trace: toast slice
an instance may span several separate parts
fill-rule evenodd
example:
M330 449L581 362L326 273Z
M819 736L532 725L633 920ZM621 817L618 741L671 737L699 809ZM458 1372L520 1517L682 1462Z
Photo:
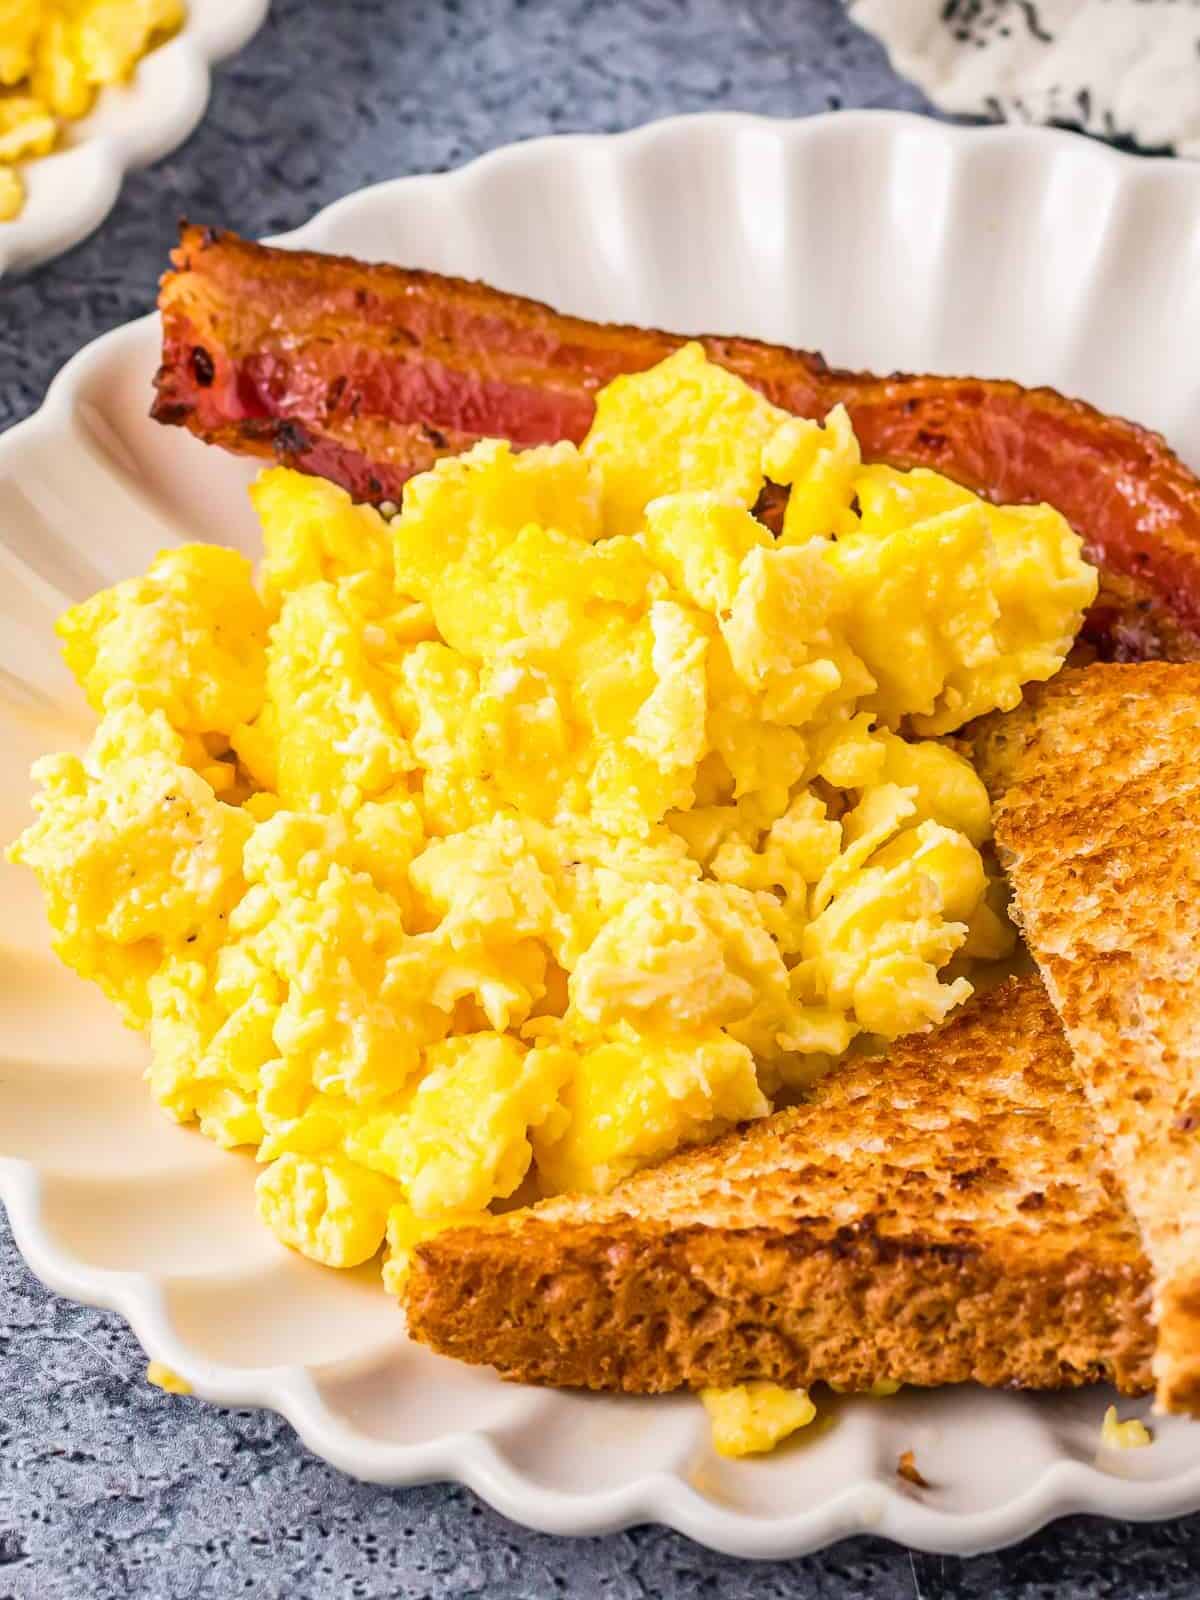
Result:
M1158 1408L1200 1415L1200 665L1144 663L1071 670L1033 692L1020 710L982 725L976 744L981 769L996 801L995 836L1013 883L1017 915L1065 1029L1101 1134L1153 1267L1157 1345L1154 1367Z
M506 1378L556 1385L646 1393L764 1379L797 1386L823 1379L859 1390L885 1377L920 1386L962 1381L1053 1389L1106 1378L1130 1394L1149 1387L1152 1346L1149 1275L1136 1230L1104 1160L1056 1017L1035 975L993 989L936 1032L900 1042L886 1058L857 1060L821 1081L805 1102L634 1177L606 1197L566 1197L442 1233L415 1248L407 1292L408 1328L417 1339L458 1359L495 1366Z

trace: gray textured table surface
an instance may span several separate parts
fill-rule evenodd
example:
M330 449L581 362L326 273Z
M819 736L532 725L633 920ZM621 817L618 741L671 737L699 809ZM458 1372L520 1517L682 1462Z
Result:
M287 1426L268 1414L223 1411L148 1388L142 1352L117 1318L55 1299L29 1276L0 1220L0 1600L115 1600L119 1597L360 1597L617 1600L702 1596L907 1597L1192 1597L1200 1592L1200 1518L1145 1529L1075 1518L1006 1553L965 1561L915 1556L864 1538L803 1561L759 1567L712 1555L659 1528L572 1543L520 1531L458 1487L389 1491L353 1483L303 1451ZM0 289L0 429L32 411L60 363L93 336L146 310L180 213L261 234L297 225L323 204L367 182L406 172L446 168L502 142L555 130L623 128L668 112L727 107L797 115L844 105L922 108L921 97L893 76L874 44L847 24L833 0L277 0L269 24L247 50L220 72L207 120L187 145L150 172L134 176L101 233L57 263Z

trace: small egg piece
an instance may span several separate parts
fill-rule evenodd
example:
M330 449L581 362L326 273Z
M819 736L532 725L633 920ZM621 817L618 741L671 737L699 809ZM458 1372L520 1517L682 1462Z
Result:
M389 1211L399 1197L396 1187L379 1175L340 1159L309 1160L295 1154L284 1154L267 1167L256 1182L256 1201L260 1218L278 1240L313 1260L330 1267L346 1268L358 1265L374 1256L384 1242Z
M329 582L352 575L380 575L390 586L393 572L391 529L375 507L354 503L344 489L322 479L276 466L261 473L250 489L250 498L261 523L263 538L262 584L265 605L270 615L277 617L283 595L312 583Z
M219 936L223 922L244 889L241 854L253 828L252 819L216 798L208 785L181 761L183 741L170 729L162 713L129 704L105 715L83 759L69 755L45 757L33 769L44 790L35 802L39 817L8 850L8 859L32 867L43 885L56 951L69 966L98 982L118 1003L131 1025L144 1026L149 1016L148 982L168 952L195 938Z
M9 167L0 166L0 222L11 220L21 211L25 198L25 189L21 177Z
M785 416L742 380L709 360L700 342L690 342L650 369L612 379L597 395L595 417L581 451L596 468L600 478L605 533L632 534L641 526L647 505L662 495L694 490L714 493L749 510L763 488L762 449Z
M151 1064L147 1074L154 1099L176 1122L198 1121L202 1132L224 1148L259 1144L264 1132L257 1104L260 1071L277 1054L273 1036L281 990L266 974L245 999L220 993L219 963L190 958L182 951L164 962L149 981Z
M44 13L44 0L0 0L0 84L11 88L28 76L33 64L35 43Z
M56 625L66 660L96 711L129 700L163 711L172 727L184 734L231 733L237 725L255 718L264 700L266 617L254 587L250 562L238 552L218 545L188 544L159 553L143 578L128 579L67 610Z
M182 1396L192 1395L192 1385L185 1379L164 1363L152 1360L147 1364L146 1379L148 1383L170 1394Z
M842 629L843 596L838 576L816 546L753 548L743 560L739 584L728 616L721 628L735 673L746 686L763 694L760 715L763 721L800 727L875 689L875 679L847 642Z
M559 1098L563 1113L532 1133L539 1175L548 1193L603 1193L628 1174L673 1150L706 1140L737 1123L766 1114L770 1107L758 1084L753 1057L748 1048L719 1031L655 1035L625 1026L603 1035L538 1044L534 1056L549 1056L564 1080Z
M1101 1432L1101 1442L1104 1447L1119 1450L1145 1447L1153 1443L1153 1436L1142 1420L1137 1418L1130 1418L1124 1421L1119 1420L1116 1406L1110 1405L1105 1411Z
M763 447L763 466L766 476L777 484L790 486L781 533L782 543L794 545L854 532L860 524L852 508L862 456L845 407L839 404L828 413L823 425L807 418L789 417Z
M477 1033L444 1041L426 1052L426 1069L406 1109L394 1118L382 1117L366 1123L350 1142L351 1155L400 1183L418 1217L445 1211L482 1211L494 1198L506 1198L521 1184L531 1159L529 1129L540 1124L555 1104L566 1063L548 1053L531 1053L514 1037L496 1033Z
M0 163L7 164L47 154L53 147L57 137L57 121L35 97L27 95L15 94L0 98Z
M386 1234L387 1254L383 1270L384 1287L392 1294L401 1295L407 1279L412 1256L419 1244L448 1229L461 1226L487 1227L492 1215L486 1212L445 1210L430 1216L420 1216L406 1202L393 1207L388 1217Z
M72 19L62 11L53 8L46 15L37 41L29 81L33 95L54 116L66 119L77 119L86 115L92 106L95 91L79 58Z
M127 78L135 65L156 40L177 30L184 21L186 10L183 0L82 0L75 12L75 47L81 67L88 81L97 85L117 84Z
M849 585L849 639L879 682L872 704L888 727L897 728L906 717L918 734L946 734L987 711L1013 709L1026 682L1046 680L1060 669L1097 590L1097 573L1082 557L1082 543L1062 516L1049 506L995 507L937 474L869 466L854 479L861 509L861 531L834 544L827 556Z
M508 442L485 439L461 455L444 457L405 485L401 512L392 524L396 581L401 591L428 601L445 571L468 556L473 567L485 569L526 526L553 529L569 539L590 542L600 534L599 488L588 461L568 442L515 452Z
M769 1452L785 1438L813 1422L817 1412L805 1389L786 1389L772 1382L755 1381L725 1389L705 1388L700 1391L700 1397L710 1419L713 1448L720 1455L733 1458Z
M256 758L266 773L273 771L278 791L286 805L300 809L352 810L391 787L413 767L410 748L393 714L386 679L367 657L357 622L341 603L334 587L326 582L315 582L286 593L266 651L266 704L269 715L269 755ZM256 745L240 730L234 735L234 747L254 762Z
M850 1012L864 1030L891 1039L941 1021L950 1010L970 996L971 986L964 977L946 984L937 976L967 938L967 926L943 916L943 886L909 858L887 865L866 864L857 869L803 931L800 962L791 977L798 994Z
M741 580L743 563L752 550L772 548L769 532L743 505L707 490L661 496L646 505L644 526L637 538L652 560L676 588L699 607L715 615L727 615L732 609Z

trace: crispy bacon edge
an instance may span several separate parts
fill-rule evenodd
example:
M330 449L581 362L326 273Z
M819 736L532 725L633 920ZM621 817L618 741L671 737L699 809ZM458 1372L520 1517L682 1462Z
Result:
M615 376L651 366L683 342L678 334L584 321L478 283L335 256L261 246L216 229L185 224L159 294L164 343L151 416L236 452L268 457L333 480L363 501L397 501L407 478L483 436L507 438L519 446L583 437L593 413L595 391ZM1085 630L1100 654L1120 659L1200 657L1200 482L1156 434L1047 389L981 379L851 373L829 368L820 356L745 339L701 336L710 357L739 374L783 409L821 418L836 402L847 404L867 460L933 468L1000 503L1052 502L1068 519L1103 572L1102 591Z

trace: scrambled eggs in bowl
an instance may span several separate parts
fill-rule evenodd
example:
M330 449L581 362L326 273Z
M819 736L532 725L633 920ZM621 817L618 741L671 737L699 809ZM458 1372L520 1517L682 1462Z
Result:
M16 164L51 152L58 140L62 123L84 117L91 109L98 89L127 79L142 56L181 26L185 18L184 0L0 0L0 163L0 221L10 220L20 213L26 194Z
M265 540L260 576L231 549L194 543L164 551L146 572L71 609L59 623L67 660L101 719L87 753L40 760L39 818L10 849L42 879L58 952L151 1038L150 1089L165 1111L223 1145L257 1148L261 1219L286 1244L331 1267L351 1267L386 1249L385 1276L398 1289L415 1240L500 1202L610 1186L640 1166L768 1110L853 1049L936 1024L969 994L971 963L1004 956L1013 938L989 852L989 800L972 767L941 737L1058 671L1097 587L1076 536L1051 507L995 507L933 473L863 465L848 417L839 408L822 425L785 415L693 345L603 391L586 441L521 451L490 440L412 480L392 520L317 479L273 468L252 489ZM768 481L791 491L778 538L753 513Z

